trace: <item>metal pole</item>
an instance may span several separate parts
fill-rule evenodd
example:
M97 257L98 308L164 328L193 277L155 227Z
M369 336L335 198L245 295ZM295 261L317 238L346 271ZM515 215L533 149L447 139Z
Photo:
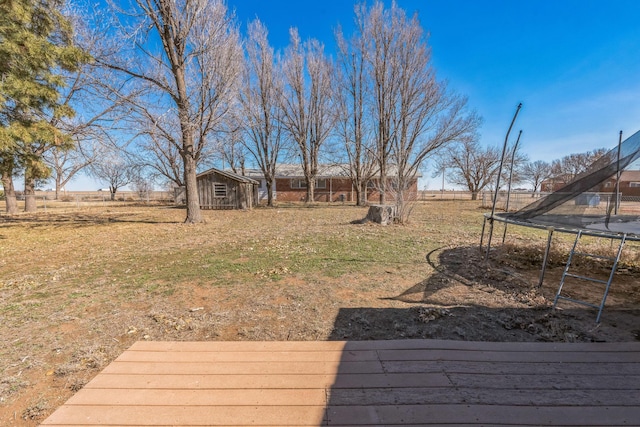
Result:
M506 134L501 157L501 161L499 166L492 209L491 215L489 219L490 221L490 226L487 245L487 248L485 256L485 261L489 260L488 259L490 249L493 230L493 217L494 217L498 194L500 186L500 178L504 161L504 158L508 141L508 137L519 112L522 106L522 102L518 106L511 123Z
M546 270L547 262L552 240L552 238L554 231L554 227L548 227L548 238L545 252L544 254L542 267L539 279L538 287L541 288L543 284L544 277Z
M507 198L506 203L505 210L508 214L509 209L511 192L511 188L513 171L515 156L522 133L522 130L520 130L515 144L512 152L510 168L509 174L507 194ZM504 227L504 231L502 239L502 244L504 244L506 236L508 223L505 221Z
M621 144L623 131L622 133L622 129L619 133L619 140L617 154L617 172L616 177L615 198L616 196L614 207L614 215L618 215L618 206L620 198L619 197L619 191L620 177L621 175L620 166Z
M485 215L484 218L481 235L480 243L480 247L479 248L481 252L482 250L483 242L485 229L487 220L487 218Z

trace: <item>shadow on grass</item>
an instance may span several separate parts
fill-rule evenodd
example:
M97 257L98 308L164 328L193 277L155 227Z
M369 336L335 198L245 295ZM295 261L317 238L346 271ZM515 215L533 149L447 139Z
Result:
M548 341L559 342L620 340L620 336L632 341L640 338L640 329L637 324L640 313L640 299L632 293L635 280L620 279L617 287L615 281L604 311L601 325L595 323L596 311L588 307L562 303L556 311L552 310L552 304L558 284L554 278L547 279L548 283L542 290L536 285L540 266L536 259L538 253L535 248L526 249L528 253L514 255L513 248L507 247L500 253L493 254L494 259L484 264L482 255L477 246L434 249L427 256L427 261L434 269L434 273L424 280L410 287L400 294L382 299L412 304L410 308L341 308L329 339L338 340L424 338L483 341ZM503 263L502 256L514 265L521 265L520 269ZM603 295L594 291L593 298L597 300ZM520 256L528 265L517 264Z
M605 311L601 325L595 324L595 312L586 308L568 309L554 311L549 307L540 306L527 309L515 308L491 308L473 305L443 308L419 306L407 308L342 308L338 313L329 340L355 340L428 339L500 342L592 342L615 341L640 341L640 330L637 325L637 321L640 316L640 309L613 309ZM616 331L616 338L609 333ZM620 339L620 335L627 335L625 339Z

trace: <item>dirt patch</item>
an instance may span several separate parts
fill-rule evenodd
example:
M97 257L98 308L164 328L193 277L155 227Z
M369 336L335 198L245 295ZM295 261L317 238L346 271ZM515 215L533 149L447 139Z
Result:
M524 256L525 263L520 263L512 256L514 248L508 245L496 249L487 263L483 255L477 247L457 247L434 250L427 255L427 261L436 271L426 279L412 286L400 294L389 299L412 304L410 308L347 308L340 310L330 339L357 339L423 338L480 341L506 341L595 342L640 340L640 331L637 326L640 313L640 296L637 292L637 276L629 266L616 277L605 310L606 321L595 324L595 310L571 303L559 302L557 309L551 310L563 267L552 262L542 287L538 287L539 267L529 261L536 256L537 248L531 248L531 256ZM602 296L602 289L565 285L571 297L597 304ZM610 270L600 263L582 264L582 272L605 279Z
M384 227L356 222L366 214L366 209L350 206L305 208L293 206L244 212L205 212L207 224L190 227L180 223L182 211L158 208L46 216L22 217L0 224L3 276L0 283L0 338L5 345L0 354L0 425L37 425L134 342L142 340L350 340L419 338L488 341L553 341L562 342L635 341L640 339L640 290L637 246L629 245L611 291L601 323L596 325L594 309L563 302L555 312L551 307L571 241L560 237L555 241L543 287L537 287L546 235L511 227L506 245L497 245L486 264L478 247L482 211L470 202L438 202L418 205L409 224ZM580 259L575 265L583 273L602 278L609 274L606 263ZM597 302L603 293L596 288L577 285L565 289L575 298ZM591 242L593 252L611 251L611 244Z

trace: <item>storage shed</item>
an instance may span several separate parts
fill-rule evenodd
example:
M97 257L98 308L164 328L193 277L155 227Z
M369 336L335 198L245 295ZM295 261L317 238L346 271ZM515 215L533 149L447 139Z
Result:
M197 175L197 183L200 205L201 209L250 209L257 205L258 199L258 190L259 182L250 178L236 174L232 172L212 168Z

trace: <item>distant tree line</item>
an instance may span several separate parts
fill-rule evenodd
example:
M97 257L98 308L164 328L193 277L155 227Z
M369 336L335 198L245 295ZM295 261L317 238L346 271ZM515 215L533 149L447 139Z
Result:
M487 189L495 191L495 185L502 154L501 149L494 146L482 147L475 140L458 144L452 144L440 154L436 161L436 168L433 177L446 173L448 181L465 189L472 193L472 199L475 200L480 192ZM502 183L501 188L506 185L509 179L508 172L512 171L511 180L513 185L530 184L530 188L533 193L541 191L541 184L546 180L553 178L557 184L565 184L569 182L579 174L587 170L590 165L607 153L606 149L602 148L580 153L570 154L550 162L540 160L530 161L526 155L522 154L516 144L512 144L507 147L504 159Z

